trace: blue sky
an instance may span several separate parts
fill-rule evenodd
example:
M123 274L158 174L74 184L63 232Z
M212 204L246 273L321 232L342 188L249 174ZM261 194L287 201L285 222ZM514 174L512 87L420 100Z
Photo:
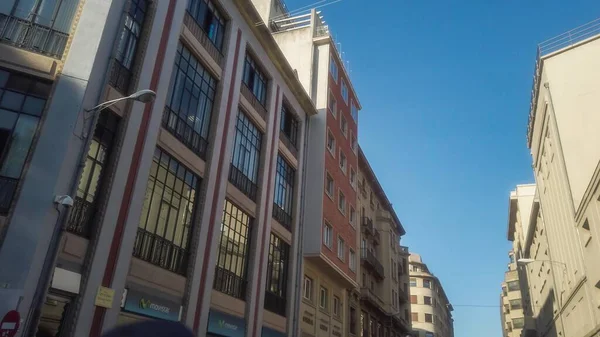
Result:
M350 64L353 83L363 107L360 117L359 141L378 176L407 232L401 243L421 254L432 271L440 278L455 308L455 337L501 337L499 308L470 307L461 305L498 305L501 283L508 259L506 254L510 248L506 235L509 191L517 184L532 182L531 163L525 137L536 44L594 19L600 16L600 3L596 0L470 0L446 1L442 0L370 1L344 0L321 9ZM317 0L285 0L290 10L313 3Z

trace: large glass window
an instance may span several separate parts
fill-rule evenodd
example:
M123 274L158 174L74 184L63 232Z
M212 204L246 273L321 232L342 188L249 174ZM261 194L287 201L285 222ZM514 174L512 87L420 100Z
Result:
M163 122L165 128L202 158L205 159L207 150L209 130L213 107L217 81L199 62L186 47L179 43L171 80L171 87L167 98Z
M336 62L333 56L331 57L330 58L330 72L335 82L337 83L338 79L338 67Z
M282 316L286 316L286 304L288 276L289 254L290 246L280 238L271 233L269 251L267 270L266 290L265 295L265 309L278 314Z
M213 286L215 290L240 299L245 300L247 284L247 270L251 228L253 219L248 215L228 200L225 200L220 235L215 277Z
M510 309L514 309L512 310L518 309L522 309L522 304L521 299L511 299L513 300L509 300L510 305Z
M284 226L289 229L291 228L292 220L295 171L279 153L277 160L277 167L275 183L275 187L273 211L273 217Z
M51 84L25 76L0 69L0 214L7 214L12 201L28 155L51 88Z
M243 82L252 92L262 106L266 106L267 84L267 77L256 62L250 54L246 54L244 66Z
M251 199L255 201L257 196L258 186L258 175L260 160L260 155L262 143L262 134L258 129L242 111L239 111L236 126L236 131L234 147L229 177L229 181Z
M514 329L520 329L524 327L524 318L520 317L522 318L514 318L512 321L512 325Z
M147 0L131 0L130 6L125 17L125 23L120 35L115 60L109 80L109 83L123 94L129 94L130 83L138 45L145 19L148 6Z
M285 103L283 103L281 111L281 121L280 125L281 133L283 133L290 142L293 147L297 148L298 133L299 129L299 125L298 121L294 115L289 109Z
M74 205L70 213L67 230L78 235L89 237L91 222L94 218L96 210L96 201L99 191L102 191L102 184L105 173L105 168L112 151L114 138L117 131L118 125L120 118L115 114L107 110L103 110L100 114L99 118L87 156L85 166L78 187Z
M226 21L223 16L211 0L189 0L187 9L189 13L203 30L205 32L209 39L220 52L222 52L225 28Z
M134 256L171 271L184 275L187 269L189 241L194 212L196 207L195 201L199 183L199 178L160 148L156 148L152 162L138 230L134 245Z
M343 99L346 104L348 104L348 88L345 81L343 80L342 79L341 87L341 91Z
M507 283L508 291L518 291L520 290L520 286L518 281L510 281L508 282Z

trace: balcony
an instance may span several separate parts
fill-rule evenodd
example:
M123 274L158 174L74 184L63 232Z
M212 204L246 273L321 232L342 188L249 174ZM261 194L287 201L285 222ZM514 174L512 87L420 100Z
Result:
M405 254L409 254L409 248L405 246L400 246L400 251Z
M259 114L266 122L267 118L267 111L266 109L248 86L244 83L242 83L241 88L241 93L250 104Z
M57 59L61 59L65 49L69 35L64 33L28 20L12 16L8 16L4 14L0 14L0 41L14 46L23 49L48 56Z
M286 298L282 297L267 290L266 292L265 290L264 308L267 310L277 314L281 316L286 317L286 306L287 302Z
M160 236L140 228L138 228L136 237L134 243L133 256L165 269L181 275L185 275L187 270L188 260L188 253L186 249L177 246L170 241Z
M407 303L409 298L408 293L404 290L400 289L399 293L398 291L399 299L399 303L402 304Z
M363 217L362 220L362 227L365 231L366 234L373 234L374 232L374 227L372 219L371 219L367 217Z
M71 211L67 225L67 231L82 237L88 238L90 237L91 223L94 216L94 209L93 204L79 197L76 197Z
M205 32L190 14L187 10L184 19L184 25L188 28L191 33L200 43L206 50L213 60L220 66L222 62L223 56L219 50L211 40Z
M383 301L375 292L375 291L369 288L364 287L362 288L361 289L361 299L365 301L370 302L373 306L377 307L381 310L383 310L384 306L385 305Z
M383 266L378 260L374 253L366 249L361 249L361 262L366 266L371 268L380 279L384 279L385 275Z

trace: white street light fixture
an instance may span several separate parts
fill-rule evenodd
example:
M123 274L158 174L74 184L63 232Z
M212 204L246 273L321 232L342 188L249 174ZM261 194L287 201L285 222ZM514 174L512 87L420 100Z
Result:
M527 265L528 264L536 261L536 260L528 258L522 258L517 260L517 264L523 265Z
M129 100L138 101L142 103L151 103L155 98L157 94L153 91L148 89L144 89L125 97L120 98L104 102L86 111L91 112L99 111L117 103L121 101Z

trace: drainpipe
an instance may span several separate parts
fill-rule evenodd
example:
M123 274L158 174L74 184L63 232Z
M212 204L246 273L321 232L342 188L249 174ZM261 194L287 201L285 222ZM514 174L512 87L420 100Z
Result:
M296 314L293 315L291 331L291 336L298 336L300 331L299 317L301 316L300 311L300 307L302 296L303 274L303 258L304 214L306 198L305 196L306 192L308 157L308 146L310 126L310 121L311 117L307 117L306 122L304 140L302 172L302 182L300 200L300 205L298 227L298 233L296 261L296 277L294 289L295 310Z

